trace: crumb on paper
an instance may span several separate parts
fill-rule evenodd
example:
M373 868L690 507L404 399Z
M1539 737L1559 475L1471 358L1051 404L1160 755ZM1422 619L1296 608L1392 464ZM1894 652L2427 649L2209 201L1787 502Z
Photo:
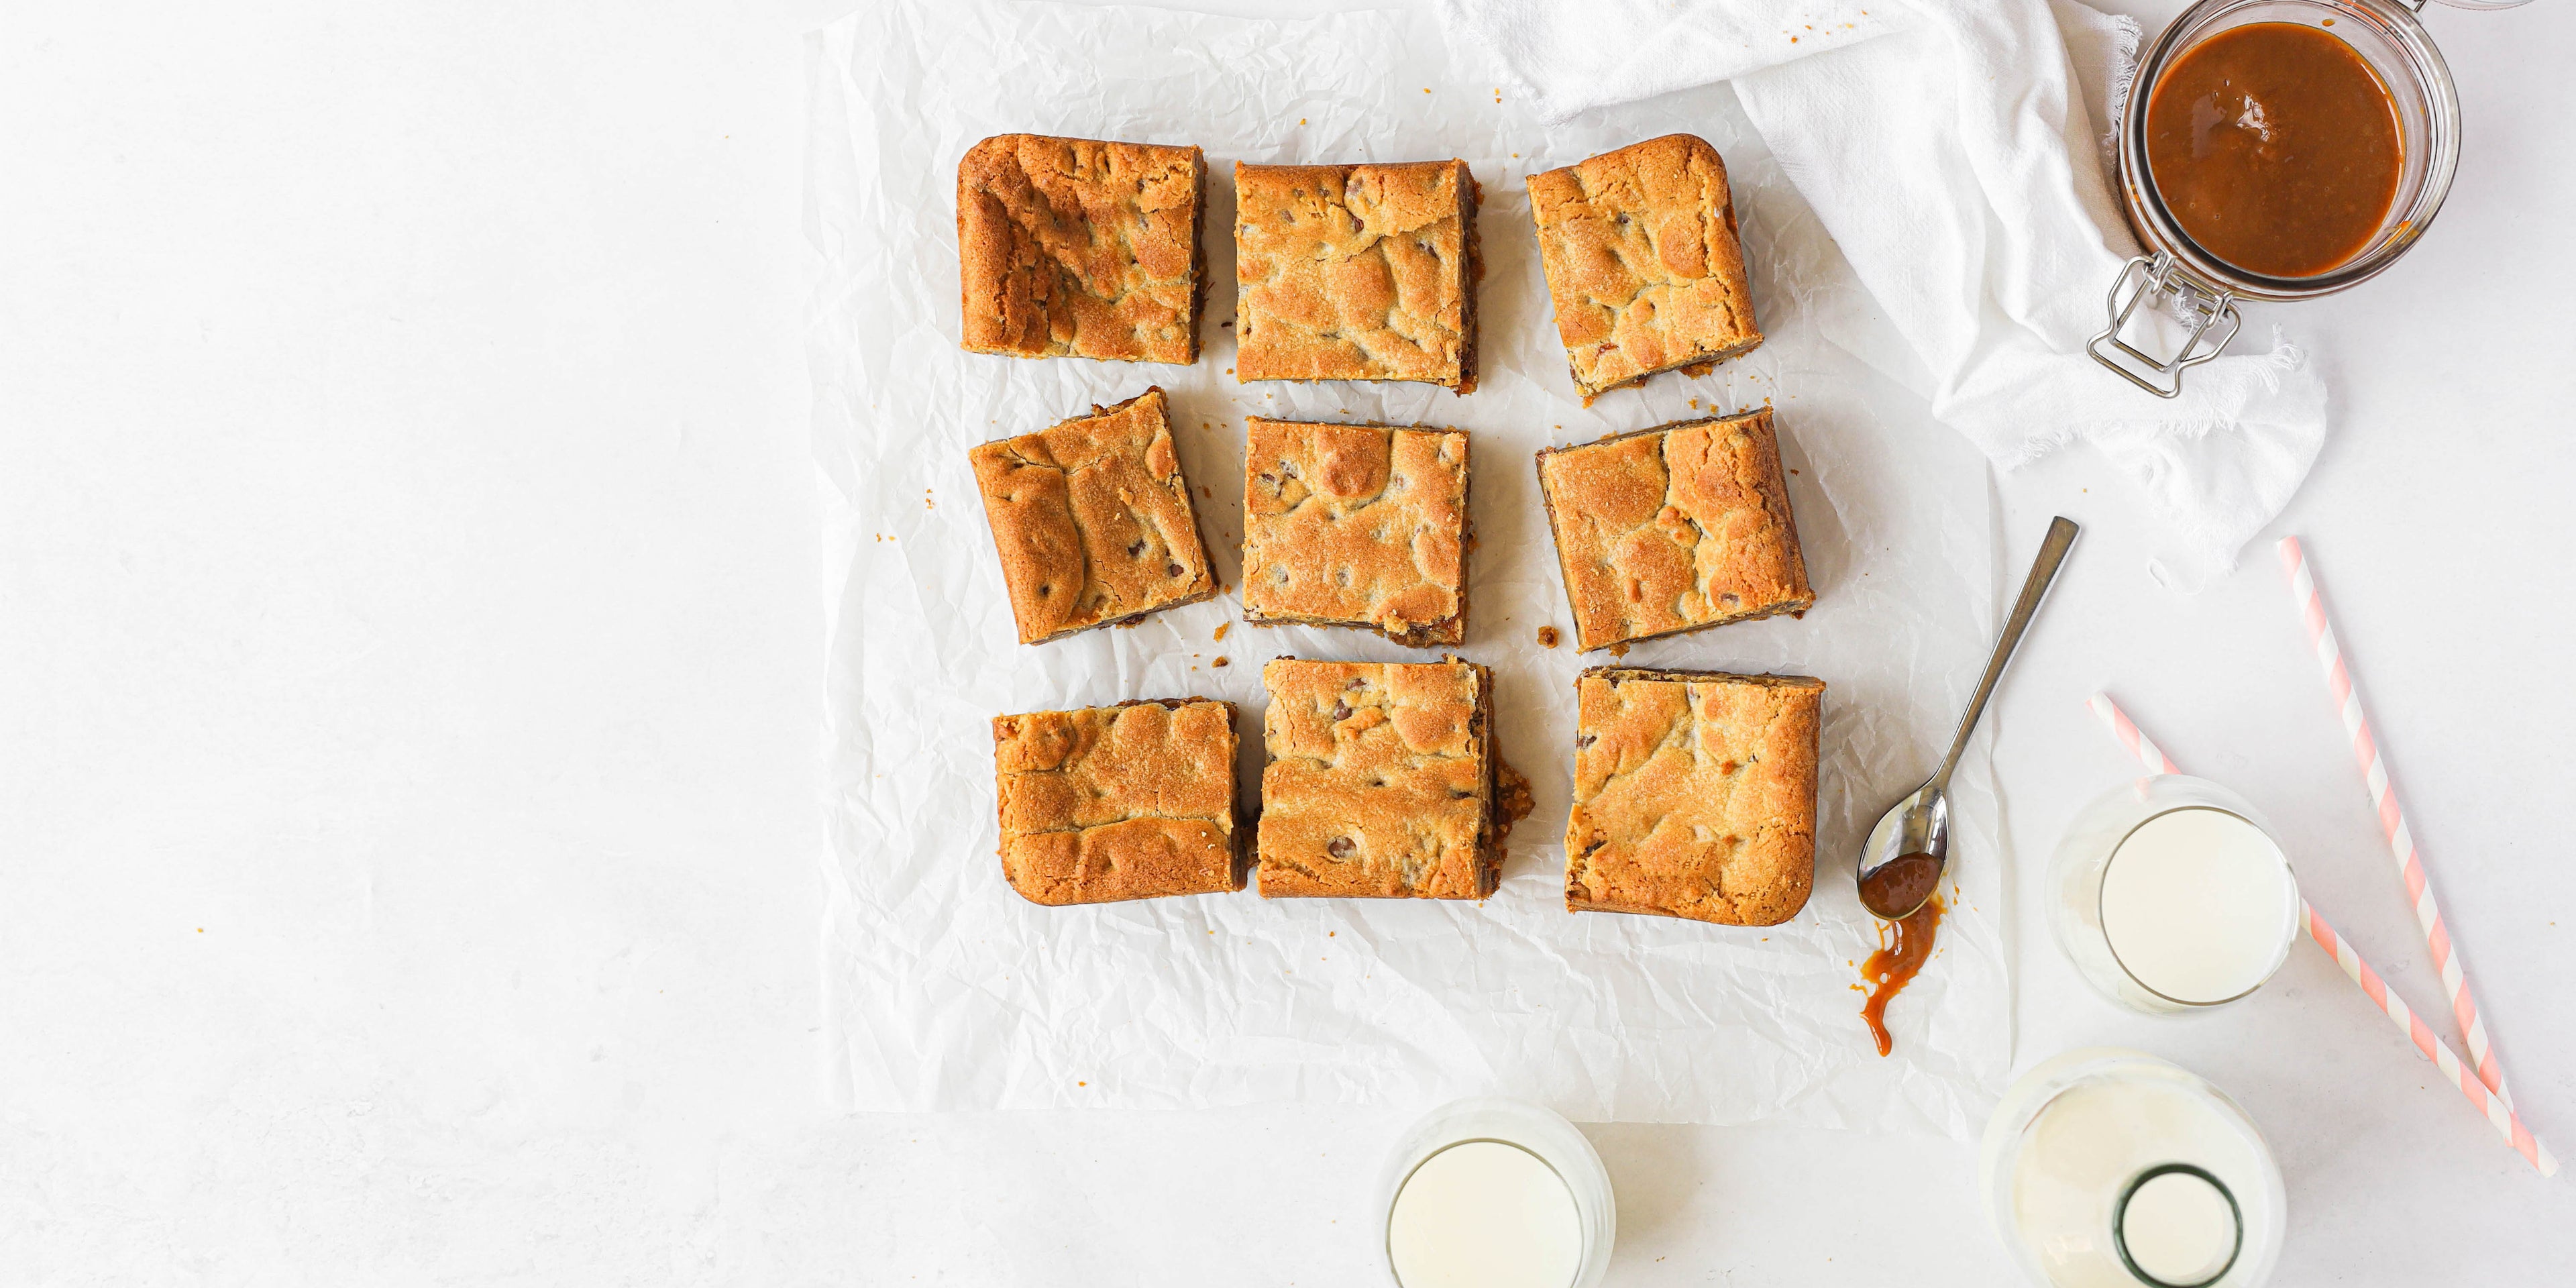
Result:
M1629 646L1625 643L1618 643L1610 646L1608 651L1613 658L1624 658L1628 651Z
M1219 655L1213 661L1211 665L1217 668L1223 668L1230 665L1230 657L1223 655Z
M1795 468L1790 468L1789 473L1793 475L1797 475L1801 472Z
M1537 642L1543 647L1551 649L1557 647L1560 637L1557 628L1551 625L1542 625L1537 630L1536 634Z
M1226 636L1230 628L1231 623L1221 622L1215 627L1212 638L1216 641L1222 641Z

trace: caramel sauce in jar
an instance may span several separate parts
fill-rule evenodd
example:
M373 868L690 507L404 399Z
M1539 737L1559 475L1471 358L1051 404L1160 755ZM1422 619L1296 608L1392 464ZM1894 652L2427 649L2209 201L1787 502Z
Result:
M2223 31L2186 50L2153 84L2146 117L2147 157L2156 191L2183 231L2208 254L2248 274L2285 278L2312 277L2333 271L2361 255L2377 237L2396 199L2405 164L2404 143L2392 96L2373 68L2342 38L2318 28L2287 22L2255 22Z

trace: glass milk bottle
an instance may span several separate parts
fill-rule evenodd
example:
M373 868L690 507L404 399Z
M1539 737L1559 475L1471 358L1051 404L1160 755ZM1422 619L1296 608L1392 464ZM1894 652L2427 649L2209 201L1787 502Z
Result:
M2267 1280L2278 1259L2286 1227L2286 1203L2280 1169L2245 1111L2208 1083L2175 1065L2140 1052L2094 1047L2071 1051L2034 1067L2011 1086L1987 1126L1980 1148L1980 1183L1992 1228L2030 1282L2050 1288L2256 1288Z
M2258 812L2241 797L2214 783L2182 775L2157 775L2132 781L2096 800L2077 815L2055 852L2047 885L2049 918L2058 944L2085 980L2105 997L2142 1012L2176 1013L2225 1004L2249 994L2280 969L2298 935L2300 899L2288 861Z

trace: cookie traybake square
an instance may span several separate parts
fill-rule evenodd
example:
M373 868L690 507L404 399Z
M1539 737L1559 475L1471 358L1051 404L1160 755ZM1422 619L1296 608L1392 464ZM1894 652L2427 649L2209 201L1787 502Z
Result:
M1506 824L1497 817L1497 764L1492 745L1492 681L1488 667L1457 661L1421 664L1316 661L1282 658L1265 665L1262 678L1269 693L1257 852L1260 892L1265 896L1481 898L1498 883Z
M976 446L970 456L1004 574L1020 643L1039 643L1107 624L1132 624L1151 612L1212 598L1217 591L1171 436L1165 396L1157 387L1138 397L1038 432Z
M1475 282L1480 274L1475 219L1479 188L1463 160L1401 164L1329 166L1237 166L1237 376L1240 381L1364 380L1426 382L1470 393L1476 384Z
M1572 805L1566 834L1568 910L1643 913L1746 926L1777 925L1800 912L1812 889L1822 682L1813 678L1606 667L1586 670L1577 678L1578 714Z
M1705 365L1746 352L1760 344L1724 162L1710 145L1693 135L1676 134L1642 142L1528 179L1542 263L1574 382L1586 399L1664 371Z
M1416 647L1463 642L1466 604L1464 553L1467 532L1468 434L1458 430L1282 421L1255 417L1248 420L1242 594L1249 621L1358 627Z
M1240 890L1245 885L1235 822L1234 765L1237 739L1232 703L1194 698L1123 703L1118 706L1000 716L993 720L1002 867L1011 887L1034 903L1064 905Z
M1780 613L1803 613L1813 602L1783 475L1771 411L1767 408L1739 415L1675 423L1538 453L1538 474L1580 648L1589 650Z
M959 162L957 200L963 347L971 351L1028 358L1068 356L1188 364L1198 357L1198 325L1206 278L1201 236L1205 163L1199 148L1005 134L978 142Z

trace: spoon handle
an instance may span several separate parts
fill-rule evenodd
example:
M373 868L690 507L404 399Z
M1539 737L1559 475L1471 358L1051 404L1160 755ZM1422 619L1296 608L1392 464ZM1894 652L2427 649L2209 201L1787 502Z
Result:
M1945 791L1950 777L1994 689L2080 530L2079 525L2060 515L2052 521L2013 610L2005 624L1982 677L1960 721L1954 739L1934 781Z

